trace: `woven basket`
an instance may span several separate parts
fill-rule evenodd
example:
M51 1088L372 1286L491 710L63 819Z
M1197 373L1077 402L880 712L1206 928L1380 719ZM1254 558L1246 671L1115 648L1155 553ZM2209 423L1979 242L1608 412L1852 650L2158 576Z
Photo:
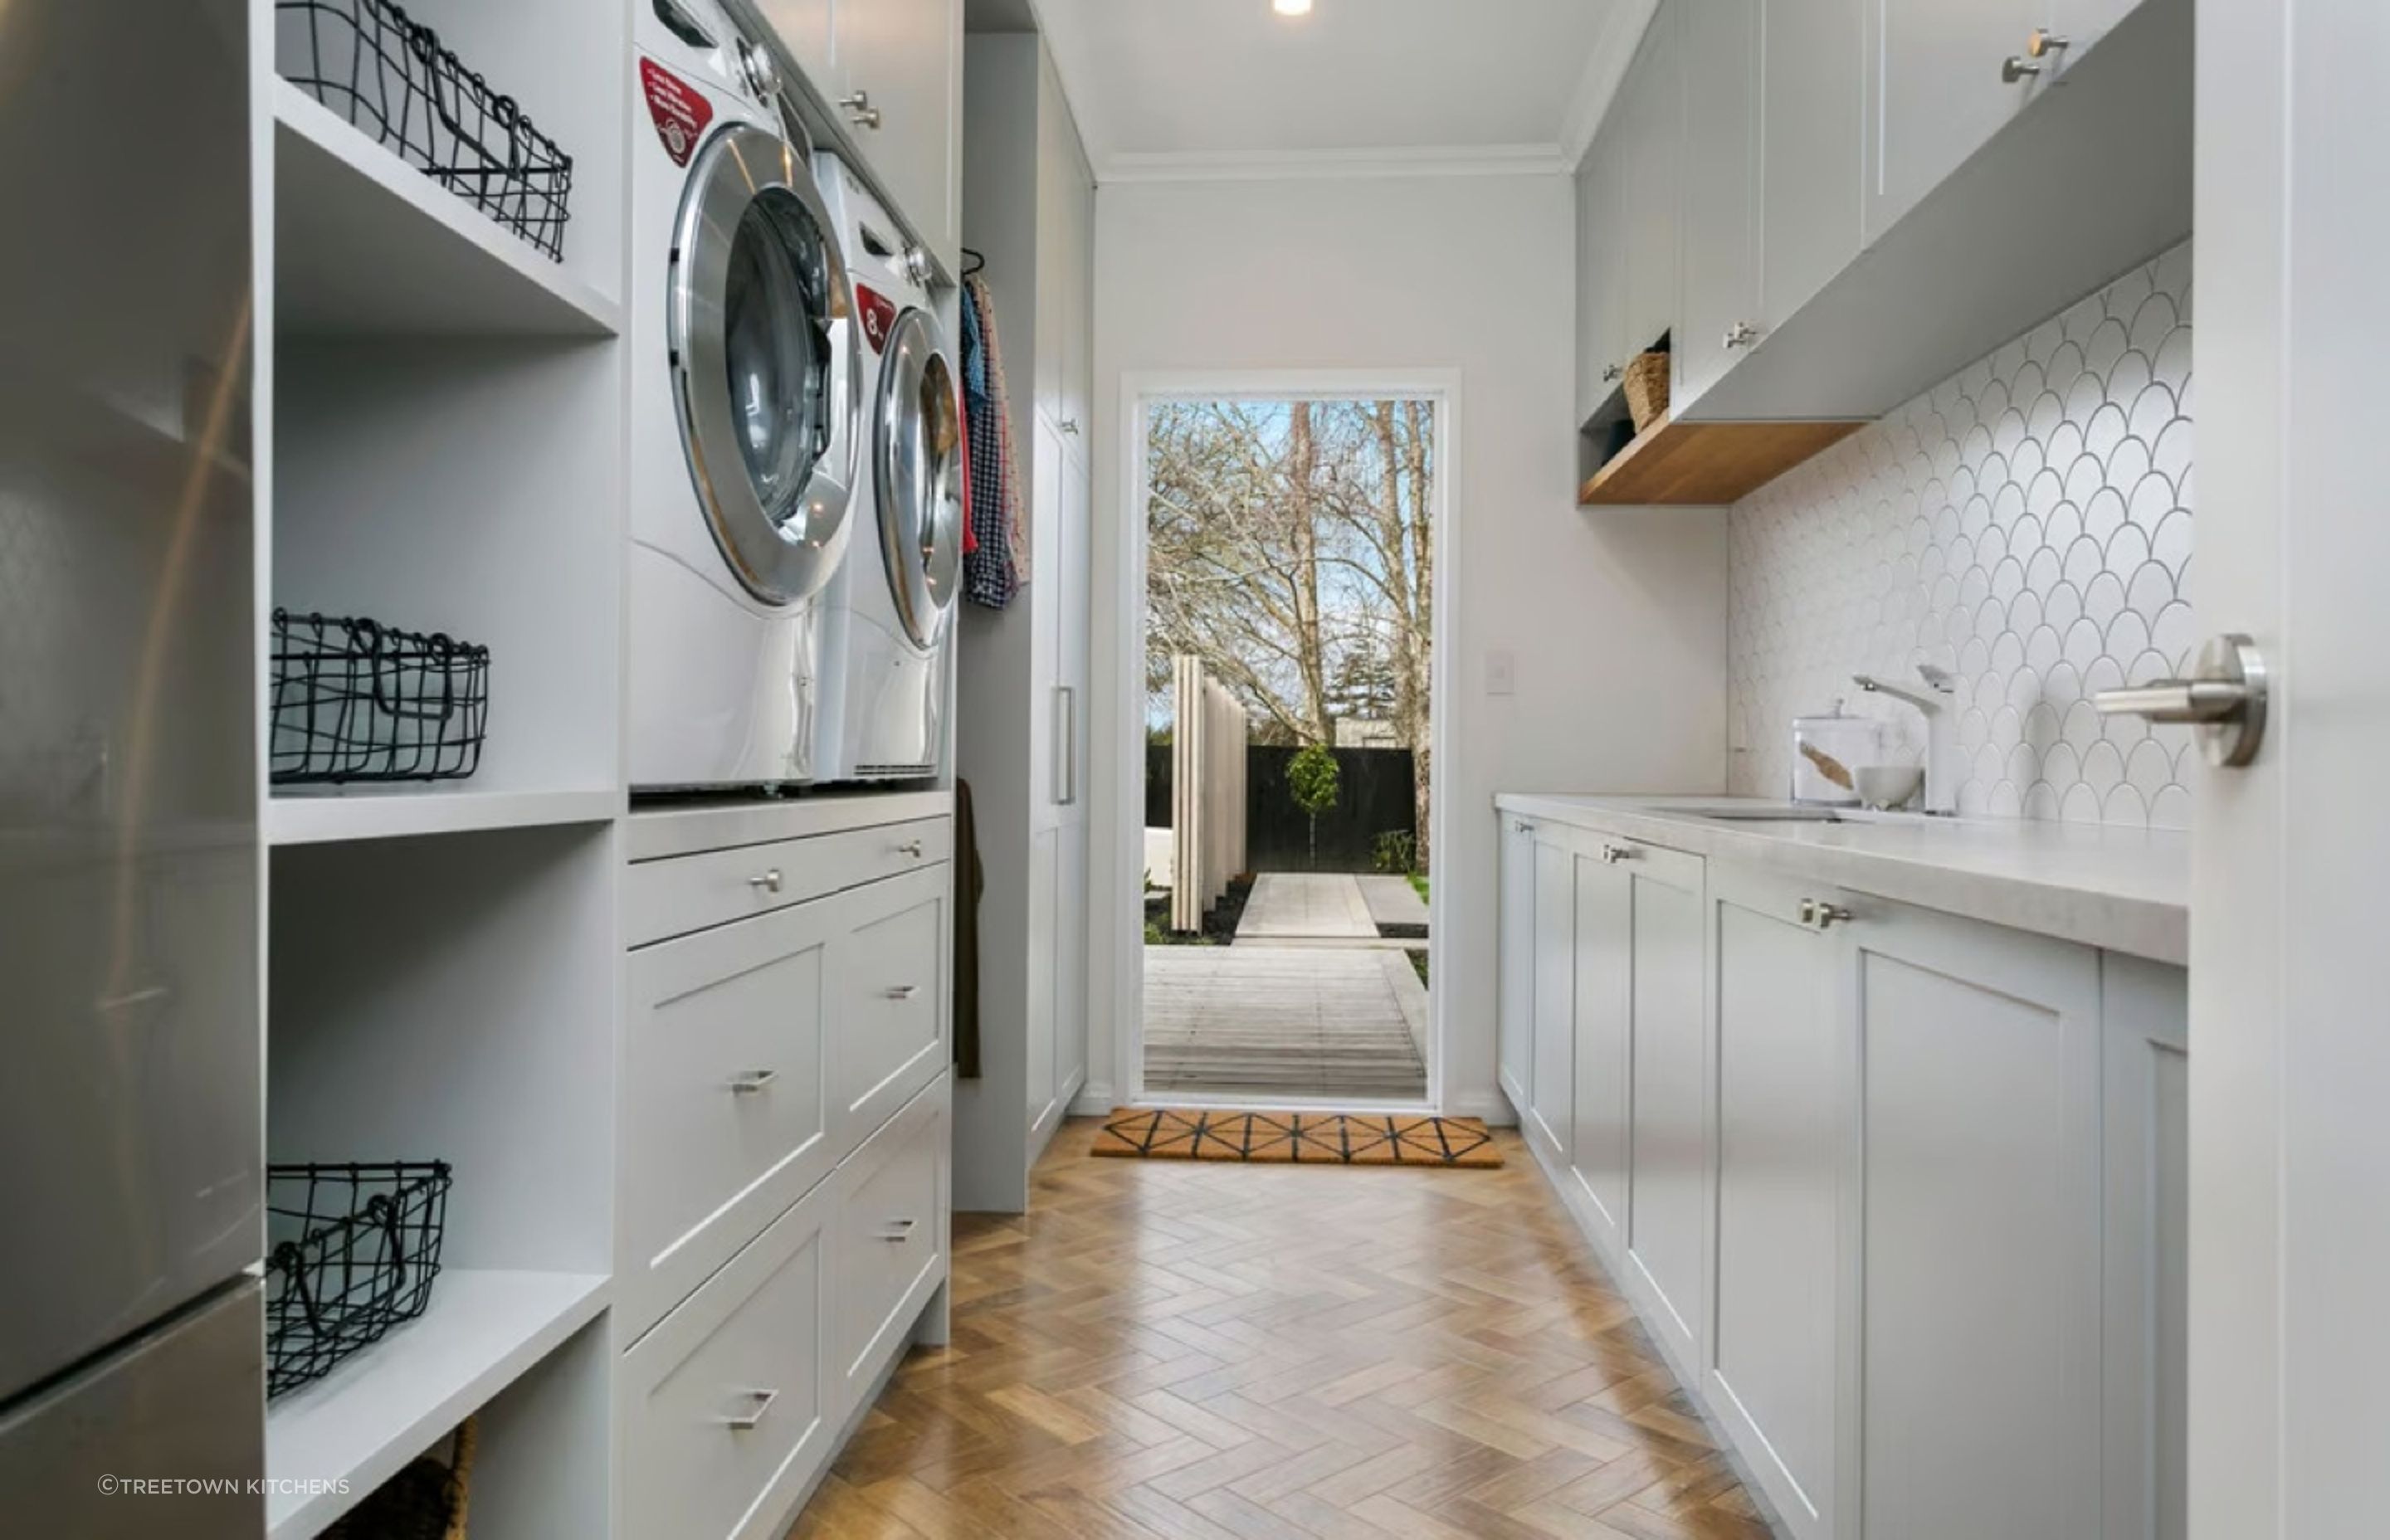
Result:
M447 1461L431 1453L413 1461L323 1532L325 1540L467 1540L469 1494L478 1440L477 1420L469 1418L455 1431Z
M1638 434L1649 429L1652 423L1667 416L1669 404L1671 355L1665 352L1648 352L1639 354L1625 366L1623 387L1631 417Z

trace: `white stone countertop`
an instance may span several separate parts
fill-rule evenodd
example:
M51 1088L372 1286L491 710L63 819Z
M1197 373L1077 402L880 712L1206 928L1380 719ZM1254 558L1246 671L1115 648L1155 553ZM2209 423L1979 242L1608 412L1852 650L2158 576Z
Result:
M1703 810L1761 810L1786 804L1713 797L1612 797L1503 793L1495 802L1504 813L1569 825L2017 929L2173 964L2187 964L2191 840L2184 833L2016 819L1962 819L1837 809L1842 822L1730 822L1699 816Z

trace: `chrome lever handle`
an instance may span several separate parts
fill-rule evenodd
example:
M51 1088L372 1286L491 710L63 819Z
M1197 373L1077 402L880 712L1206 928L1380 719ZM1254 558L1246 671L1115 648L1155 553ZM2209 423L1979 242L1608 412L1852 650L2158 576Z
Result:
M2248 635L2234 633L2214 638L2205 645L2191 677L2098 692L2092 701L2101 715L2139 715L2151 722L2191 725L2207 762L2219 767L2241 767L2252 763L2264 740L2269 697L2269 676L2262 655Z
M757 1389L742 1392L752 1404L748 1411L725 1417L721 1424L727 1429L738 1431L752 1431L758 1427L779 1395L778 1390Z

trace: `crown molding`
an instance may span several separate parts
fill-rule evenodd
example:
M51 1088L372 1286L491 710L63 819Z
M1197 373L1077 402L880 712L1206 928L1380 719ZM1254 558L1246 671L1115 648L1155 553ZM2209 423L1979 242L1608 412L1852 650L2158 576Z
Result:
M1098 167L1098 180L1103 184L1393 178L1433 176L1535 175L1566 174L1574 163L1559 143L1476 147L1443 146L1228 152L1189 151L1118 153L1104 158Z
M1660 0L1621 0L1611 12L1582 74L1563 119L1560 146L1569 169L1574 171L1584 160L1630 65L1641 39L1657 11Z

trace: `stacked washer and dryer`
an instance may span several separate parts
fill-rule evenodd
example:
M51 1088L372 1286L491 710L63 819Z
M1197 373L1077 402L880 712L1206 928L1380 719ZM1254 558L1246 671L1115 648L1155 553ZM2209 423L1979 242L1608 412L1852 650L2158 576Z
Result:
M632 318L629 757L634 792L763 790L934 776L944 768L952 610L961 569L963 432L958 384L929 294L930 265L835 156L812 157L782 107L769 53L744 37L712 0L640 0L634 87L653 134L637 135L632 186Z

